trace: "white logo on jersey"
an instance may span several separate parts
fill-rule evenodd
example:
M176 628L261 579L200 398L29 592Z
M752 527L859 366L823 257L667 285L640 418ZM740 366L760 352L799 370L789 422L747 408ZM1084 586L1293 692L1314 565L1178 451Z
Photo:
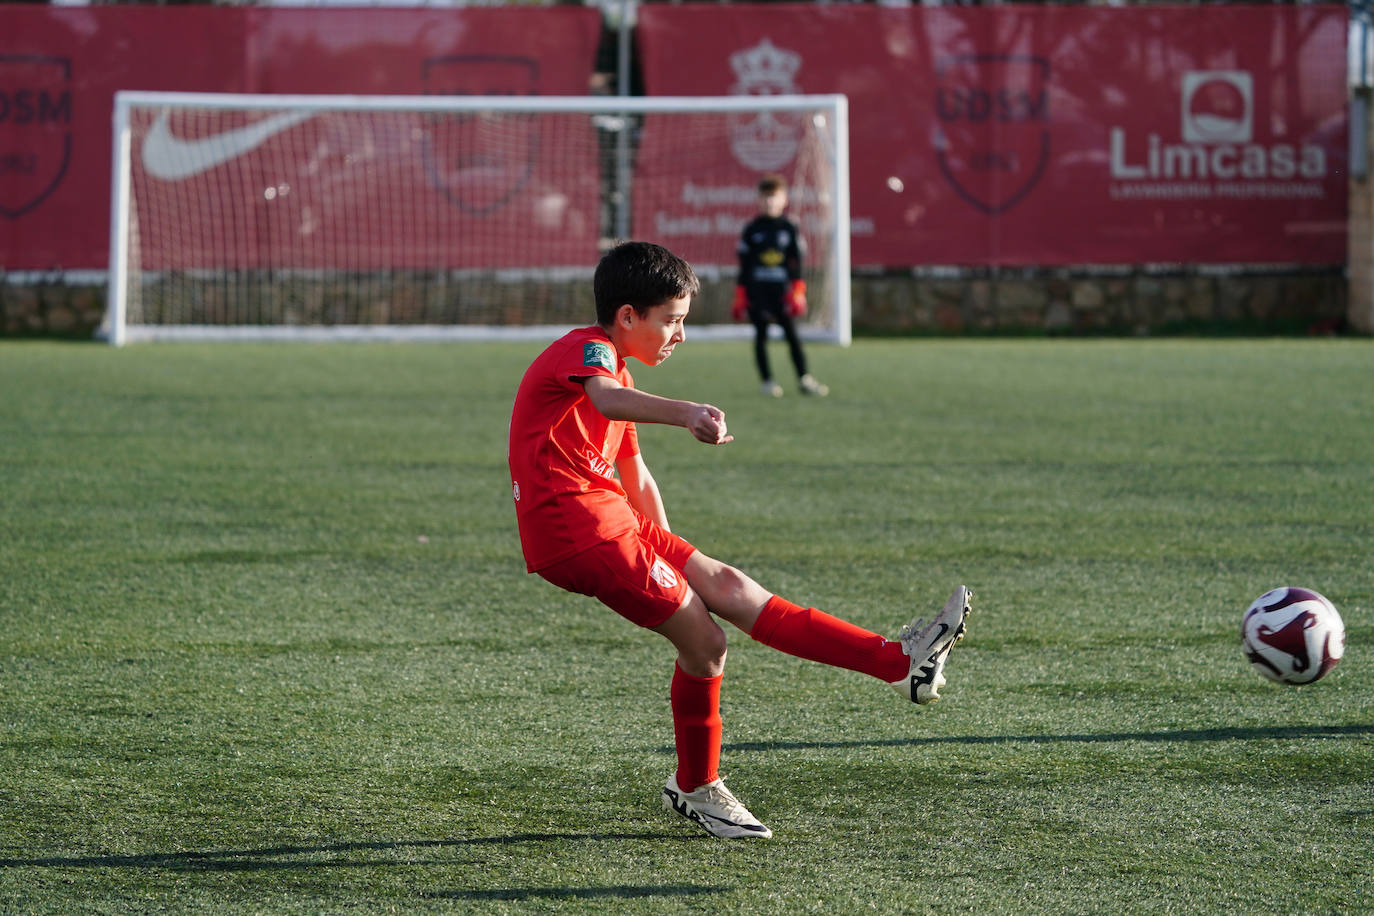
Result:
M583 451L583 456L587 463L588 467L593 473L606 478L610 478L614 476L614 470L610 463L601 454L590 448Z

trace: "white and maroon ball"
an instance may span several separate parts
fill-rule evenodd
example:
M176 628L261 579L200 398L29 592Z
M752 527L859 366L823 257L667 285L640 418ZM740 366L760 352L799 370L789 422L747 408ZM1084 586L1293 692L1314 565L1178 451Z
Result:
M1241 627L1243 650L1249 662L1266 678L1283 684L1298 685L1312 683L1326 675L1340 660L1344 653L1345 629L1339 613L1329 600L1313 590L1293 587L1280 587L1265 593L1255 600L1245 612Z

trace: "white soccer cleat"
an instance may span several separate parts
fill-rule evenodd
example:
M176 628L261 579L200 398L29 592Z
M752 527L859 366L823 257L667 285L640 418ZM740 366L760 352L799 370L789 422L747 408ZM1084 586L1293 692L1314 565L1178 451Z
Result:
M662 793L662 802L665 809L673 810L698 824L714 836L725 838L772 837L772 832L752 815L723 784L723 780L719 778L688 793L680 789L674 773L669 779Z
M781 385L777 381L769 380L761 383L761 391L764 396L778 398L784 396L784 391Z
M801 392L806 395L821 397L827 396L829 392L829 388L809 374L801 376L799 384Z
M908 677L890 684L898 693L921 706L939 700L939 690L947 683L943 673L946 660L953 645L963 637L966 631L966 619L971 610L972 591L962 585L957 587L941 611L928 626L920 619L902 628L899 639L910 660Z

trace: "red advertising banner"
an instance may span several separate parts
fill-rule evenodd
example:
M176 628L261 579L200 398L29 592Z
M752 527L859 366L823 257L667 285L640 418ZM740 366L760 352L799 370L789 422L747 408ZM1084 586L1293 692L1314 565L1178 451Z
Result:
M599 11L584 7L448 9L317 9L102 6L83 8L0 5L0 224L0 268L11 271L105 269L108 258L112 95L122 89L265 93L586 95L602 26ZM263 233L280 253L302 234L302 212L318 213L323 194L357 200L399 175L427 183L432 192L429 215L403 221L414 233L397 233L395 219L332 226L381 264L416 264L412 245L435 219L455 223L468 243L423 266L499 266L509 241L485 230L484 221L499 219L529 245L545 240L566 247L574 263L590 263L597 254L596 199L595 162L579 170L553 158L528 122L512 123L516 135L501 155L519 159L518 166L464 168L473 165L433 155L443 143L386 143L366 169L354 162L345 170L317 156L312 179L301 170L269 176L252 160L244 171L258 176L254 193L289 183L296 195L275 210ZM146 171L141 138L134 152L135 182L181 193L221 177L213 169ZM318 141L324 126L274 124L243 157L266 160L284 143ZM183 151L205 137L178 133L185 125L175 115L163 121L156 142ZM458 137L471 128L461 119L429 119L430 137ZM573 187L550 187L554 174L575 176ZM549 218L548 199L560 200L559 219ZM497 191L472 180L478 174L502 185ZM411 259L396 261L403 247Z
M587 267L598 258L600 185L596 132L586 114L502 114L381 110L286 108L252 112L149 106L132 110L133 198L136 211L138 264L145 270L196 269L494 270L529 266L532 250L547 264ZM500 75L505 61L463 61L479 74ZM446 76L456 61L444 60Z
M801 4L651 5L639 9L639 36L646 86L651 95L843 93L850 99L852 259L856 265L1066 265L1164 263L1344 263L1347 205L1346 10L1340 5L1139 7L1020 6L908 8ZM672 227L719 224L722 237L732 233L738 213L715 213L716 201L746 199L762 165L737 157L737 175L710 189L682 176L683 193L663 195L663 210L642 216L673 246ZM673 148L658 144L646 127L640 168L672 174ZM683 238L683 252L705 240ZM768 166L787 175L790 162Z

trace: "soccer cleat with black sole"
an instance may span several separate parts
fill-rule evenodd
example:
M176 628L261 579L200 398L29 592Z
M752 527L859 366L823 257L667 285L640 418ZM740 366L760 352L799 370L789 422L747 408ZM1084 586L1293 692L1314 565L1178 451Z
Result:
M690 792L684 792L678 784L675 773L664 787L661 798L665 809L672 810L697 824L714 836L725 838L767 838L772 836L771 830L760 822L736 799L719 778Z
M971 611L972 592L963 585L957 587L943 608L929 625L921 618L904 627L898 637L910 661L908 676L890 684L901 695L920 705L925 705L939 700L939 690L947 683L943 671L951 648L965 636L967 617Z

